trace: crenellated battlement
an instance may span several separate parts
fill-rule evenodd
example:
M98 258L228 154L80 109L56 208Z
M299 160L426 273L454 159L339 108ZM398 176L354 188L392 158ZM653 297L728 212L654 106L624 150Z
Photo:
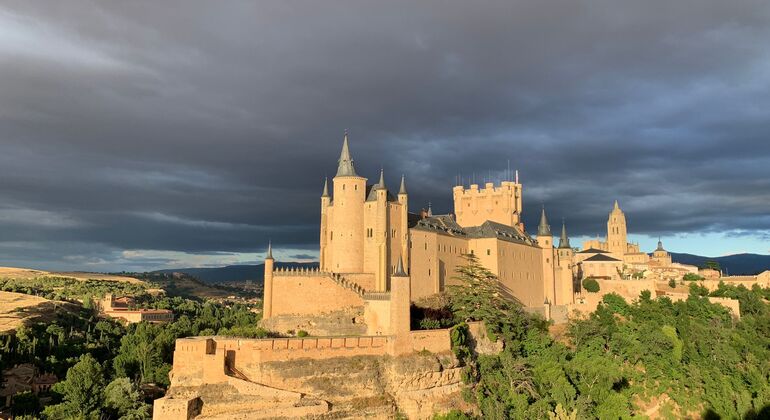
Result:
M480 189L478 184L472 184L467 189L463 186L457 186L453 187L454 211L457 223L464 227L478 226L489 220L510 226L519 225L522 206L522 185L513 181L503 181L497 186L492 182L485 183L484 187Z

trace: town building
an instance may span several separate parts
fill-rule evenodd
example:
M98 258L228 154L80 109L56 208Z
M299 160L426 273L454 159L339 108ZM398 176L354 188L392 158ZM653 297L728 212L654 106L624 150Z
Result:
M27 363L16 365L2 371L2 381L0 384L0 397L4 399L5 406L10 407L14 395L24 392L31 392L36 395L50 391L51 387L59 381L56 375L52 373L40 372L37 367L32 364Z
M151 309L135 308L135 298L128 296L116 297L109 292L99 303L100 313L111 318L119 319L129 323L137 323L143 321L153 323L167 323L173 321L173 311L165 309Z

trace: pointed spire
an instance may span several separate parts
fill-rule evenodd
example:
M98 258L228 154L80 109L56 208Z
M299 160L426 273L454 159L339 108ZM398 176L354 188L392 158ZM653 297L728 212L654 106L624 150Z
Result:
M329 197L328 186L328 177L325 177L324 183L323 192L321 197Z
M342 149L338 163L338 170L336 176L357 176L349 150L348 141L348 132L349 131L345 130L343 145Z
M614 210L620 210L619 205L617 200L615 200L614 203Z
M401 182L400 187L399 194L407 194L407 191L405 185L405 176L402 174Z
M563 219L561 235L559 242L559 248L571 248L567 234L565 221Z
M432 204L430 201L428 204L427 215L428 217L432 217L433 216L432 209Z
M657 246L657 251L664 251L664 250L661 239L659 236L659 240Z
M385 169L381 168L380 177L378 183L375 187L378 189L386 189L384 179L384 170Z
M273 259L272 252L272 244L270 239L267 252L266 259Z
M538 227L538 236L551 236L551 232L550 227L547 220L545 210L543 205L541 216L540 223Z
M396 268L393 274L394 277L407 277L407 275L404 269L402 256L400 254Z

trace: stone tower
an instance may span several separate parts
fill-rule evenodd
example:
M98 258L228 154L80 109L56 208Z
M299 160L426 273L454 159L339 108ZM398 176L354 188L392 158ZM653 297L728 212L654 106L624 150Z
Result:
M274 259L272 255L272 244L269 242L267 253L264 262L264 282L263 315L263 319L269 319L272 315L273 280L274 274Z
M563 220L561 234L557 251L555 270L556 287L554 303L558 305L564 304L573 303L574 289L573 279L574 279L573 271L574 263L574 251L571 247L567 233L566 226Z
M356 275L357 281L365 290L383 292L388 290L390 274L394 269L400 255L408 255L409 234L408 223L408 196L403 175L397 196L391 193L386 186L384 170L380 170L379 179L376 184L367 186L365 178L357 175L349 149L348 137L346 132L336 174L333 180L333 195L329 196L328 185L325 181L321 197L320 264L322 271L351 275ZM405 263L408 268L408 259Z
M489 220L509 226L517 226L521 228L522 194L522 185L518 183L518 178L514 181L504 181L497 187L491 182L486 183L481 190L477 184L471 184L468 190L463 186L455 186L453 190L454 212L458 225L465 227L478 226Z
M607 251L618 256L622 259L622 256L626 254L628 248L627 243L627 232L626 219L624 213L620 208L616 199L612 212L610 212L607 224Z
M366 199L366 178L361 177L356 173L349 149L347 131L344 138L336 175L333 179L333 212L327 207L327 224L328 237L321 251L326 259L323 265L325 270L340 273L358 273L363 272L364 224L364 212L363 205Z

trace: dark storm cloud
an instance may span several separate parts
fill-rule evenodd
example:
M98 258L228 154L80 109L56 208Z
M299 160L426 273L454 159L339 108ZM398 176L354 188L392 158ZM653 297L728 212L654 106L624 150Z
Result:
M436 212L450 211L450 188L459 173L466 179L503 178L508 159L525 182L525 221L533 227L541 203L546 204L553 224L565 217L573 235L600 233L613 200L617 198L628 213L633 232L653 235L702 231L767 236L770 166L770 5L762 1L531 1L513 2L160 2L6 2L0 5L0 239L0 263L152 267L174 259L140 254L128 262L120 257L125 250L151 250L208 255L262 252L269 237L288 249L312 251L317 245L318 200L323 177L334 174L343 128L351 129L351 148L360 173L373 179L382 165L392 188L405 172L413 211L431 201Z

